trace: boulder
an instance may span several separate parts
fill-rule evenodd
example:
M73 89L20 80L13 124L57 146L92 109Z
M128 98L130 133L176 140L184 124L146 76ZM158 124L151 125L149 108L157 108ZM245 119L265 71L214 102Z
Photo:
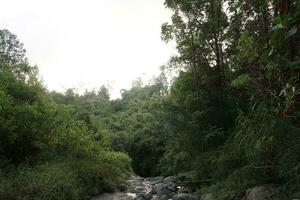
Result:
M279 195L278 192L273 185L262 185L264 186L260 186L252 188L247 190L246 193L245 198L244 196L243 200L282 200L286 199L285 195Z
M133 193L141 193L145 192L145 187L143 186L134 186L136 187L131 187L127 189L128 192Z
M199 200L199 198L193 195L182 193L183 194L178 194L172 197L172 200Z
M146 178L146 182L147 180L150 184L154 185L160 183L164 181L164 178L162 177L153 177L149 178Z
M170 194L173 195L171 194L176 194L176 192L172 190L168 189L170 188L164 187L157 193L157 195L162 196L162 195L166 195L170 196Z
M189 187L184 186L180 186L176 188L178 188L178 193L192 193L192 189Z
M164 188L164 184L162 183L157 183L159 184L154 184L156 185L152 186L152 192L153 194L157 194Z
M135 200L144 200L144 198L140 196L139 196L135 198L133 199Z
M176 181L176 177L174 176L170 176L165 178L162 180L165 182L172 182Z
M174 192L178 191L177 190L177 187L175 183L173 182L162 182L164 183L159 183L154 185L153 187L152 185L152 193L154 194L156 194L160 195L169 191Z
M139 194L133 199L138 200L151 200L153 196L151 193L142 193L140 194Z
M167 195L163 195L161 196L156 196L158 197L151 199L154 200L170 200L168 199L172 198Z

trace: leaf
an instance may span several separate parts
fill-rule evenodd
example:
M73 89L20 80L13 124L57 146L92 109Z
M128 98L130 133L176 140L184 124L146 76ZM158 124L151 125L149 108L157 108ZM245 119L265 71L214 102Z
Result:
M269 53L269 57L272 56L272 55L274 51L273 47Z
M292 36L297 33L297 26L295 26L289 30L285 38L286 39Z
M275 31L280 29L284 29L284 26L282 24L279 24L275 25L272 29L272 31Z
M285 89L281 90L281 91L279 95L281 98L281 96L285 96L286 94L286 90Z

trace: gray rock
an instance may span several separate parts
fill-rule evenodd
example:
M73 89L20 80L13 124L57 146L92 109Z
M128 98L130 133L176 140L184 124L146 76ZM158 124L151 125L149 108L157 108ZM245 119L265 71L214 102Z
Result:
M162 180L165 182L171 182L176 181L176 177L174 176L170 176L165 178Z
M138 200L151 200L153 196L151 193L142 193L140 194L136 197L133 199Z
M179 187L178 188L178 193L192 193L192 192L191 188L185 186L181 186Z
M144 199L147 200L151 200L153 196L151 193L148 193L144 195Z
M157 200L168 200L171 198L167 195L161 195L163 196L158 196L154 199Z
M145 187L143 186L137 186L129 188L126 190L131 193L141 193L145 192Z
M162 182L164 183L160 183L153 186L152 189L151 193L154 194L155 194L160 197L165 196L170 197L170 198L176 194L177 192L177 187L175 183L171 182L166 182L168 183Z
M144 198L140 196L135 198L133 199L135 200L144 200Z
M153 200L159 200L159 196L154 195L152 199Z
M273 185L263 185L265 186L260 186L252 188L247 190L246 193L245 198L244 196L243 200L282 200L286 199L285 195L279 195L278 192Z
M167 195L169 196L173 194L177 194L176 193L175 191L168 188L168 187L164 187L156 194L160 196Z
M182 193L183 194L178 194L173 197L172 196L172 200L199 200L199 198L193 195Z
M154 185L160 183L164 181L164 178L162 177L153 177L149 178L146 178L146 182L147 180L150 184Z
M152 188L152 192L153 194L157 194L161 192L160 191L164 188L164 184L162 183L157 183L159 184L155 184Z

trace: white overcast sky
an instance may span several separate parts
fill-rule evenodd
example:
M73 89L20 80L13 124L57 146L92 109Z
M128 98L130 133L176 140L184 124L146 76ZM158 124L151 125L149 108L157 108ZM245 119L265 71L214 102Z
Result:
M30 63L38 66L43 80L48 89L62 92L68 88L78 88L80 92L86 89L98 88L109 83L113 88L111 94L113 98L118 97L121 88L129 89L132 81L138 77L148 79L159 72L159 67L167 63L171 55L175 52L173 47L162 42L160 38L160 28L162 23L170 20L170 11L166 10L163 4L164 0L0 0L1 5L0 20L0 29L7 29L17 35L20 41L24 43Z

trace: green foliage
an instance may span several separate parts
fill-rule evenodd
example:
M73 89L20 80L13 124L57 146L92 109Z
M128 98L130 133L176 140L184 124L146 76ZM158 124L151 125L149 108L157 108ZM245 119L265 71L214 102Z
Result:
M5 29L1 29L3 30L0 30L0 44L1 48L0 49L0 54L1 60L2 62L6 62L8 64L14 65L22 63L26 59L24 59L26 51L23 47L23 44L18 40L16 35L13 34L9 31Z
M247 59L251 61L252 60L257 59L258 56L256 51L255 51L253 38L248 34L242 34L239 41L238 48L238 49L240 53L240 59Z
M300 115L299 106L300 93L299 78L300 72L299 1L283 1L281 6L266 0L258 1L211 0L207 1L185 0L166 0L165 4L173 13L170 22L162 25L162 39L167 42L175 40L178 54L171 58L169 65L171 71L178 73L169 86L164 66L160 75L146 86L141 79L134 81L132 89L122 90L122 99L110 100L108 88L102 87L98 90L87 91L82 95L77 94L74 89L69 89L63 94L47 91L37 79L37 68L29 66L24 56L23 46L13 34L5 30L0 31L0 178L0 197L10 199L80 199L92 194L112 190L124 184L124 180L131 173L131 158L133 170L141 176L168 175L187 175L198 181L207 183L199 192L213 192L217 198L232 198L236 195L241 194L249 187L270 183L277 185L291 197L299 198L299 143L299 119Z
M100 168L99 172L100 174L100 178L103 183L104 191L112 191L119 186L121 186L125 184L125 182L126 178L130 175L131 171L131 160L126 154L118 152L114 152L113 151L109 152L102 152L98 155L99 157Z
M133 169L139 174L144 176L157 175L159 174L158 163L163 153L164 145L164 122L163 113L160 109L161 103L160 95L162 94L162 89L163 85L159 84L160 85L147 86L143 88L132 88L132 90L123 92L123 98L121 101L124 106L124 108L113 115L114 121L110 121L108 125L109 129L114 132L115 137L128 153L133 158ZM121 137L126 137L122 142L119 138Z
M180 1L166 0L165 5L173 11L172 21L162 25L162 38L167 42L174 40L177 45L178 55L170 61L170 66L177 69L181 66L181 71L171 87L171 93L163 107L166 121L165 129L167 137L164 155L160 162L160 166L166 174L182 173L191 175L197 180L211 180L206 189L199 192L213 192L230 198L252 186L269 183L274 183L280 185L293 197L297 196L299 176L299 157L295 155L298 149L299 137L299 50L300 39L298 34L299 24L299 1L281 1L282 5L272 4L268 1L234 1L230 0L222 1L194 1L186 0Z
M72 157L66 158L59 158L50 162L46 161L36 165L33 167L23 167L21 166L15 169L11 173L0 174L0 199L40 200L43 199L47 200L70 199L75 200L84 199L93 194L98 194L105 191L111 191L123 184L125 180L131 171L130 160L125 154L113 152L103 152L94 159L88 158L84 158L80 159Z
M240 75L235 79L231 82L232 87L238 88L242 88L248 85L251 80L251 77L247 74L243 74L241 75Z
M122 185L131 172L131 160L126 154L113 151L111 145L106 145L95 140L94 131L94 116L105 117L110 112L108 91L103 86L98 93L88 91L82 99L71 90L65 95L54 93L49 93L38 80L36 67L32 67L23 60L23 47L13 35L7 31L0 31L0 154L0 199L38 200L73 199L84 199L102 192L111 191Z
M299 139L295 139L297 140L294 140L290 148L288 148L286 152L284 154L279 163L280 168L279 169L279 174L281 178L284 178L285 182L286 183L282 186L282 190L287 191L289 191L290 195L294 198L300 197L299 196L300 186L299 181L300 183L299 166L299 149L300 151Z
M59 163L46 163L41 165L37 165L32 168L24 167L20 167L14 172L8 176L5 177L1 174L1 182L3 183L0 187L0 199L13 199L32 200L45 199L49 200L68 199L81 199L81 193L80 195L82 185L80 186L77 179L76 175L70 166L65 162L61 162Z

